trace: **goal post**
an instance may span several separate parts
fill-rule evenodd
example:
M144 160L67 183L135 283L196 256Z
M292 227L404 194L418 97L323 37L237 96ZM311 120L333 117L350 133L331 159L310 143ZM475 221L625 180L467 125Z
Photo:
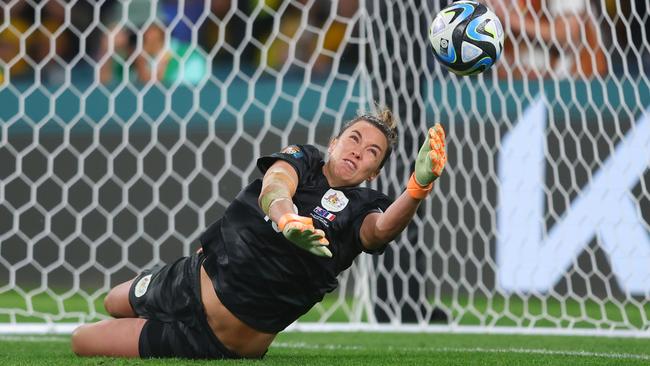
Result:
M400 118L400 144L373 187L395 197L405 186L426 127L439 120L447 131L449 164L411 225L381 256L360 256L340 278L340 286L289 329L300 330L465 332L626 336L650 336L650 164L649 5L586 0L573 2L516 0L502 14L507 48L496 67L479 76L459 78L435 63L426 34L429 23L446 2L433 1L317 1L309 0L216 2L187 0L137 8L121 2L15 2L8 4L0 28L0 178L0 333L68 333L78 324L107 318L101 301L111 287L134 277L140 270L194 252L203 229L217 219L242 187L258 177L254 159L293 143L313 143L325 153L329 140L347 119L379 102L391 108ZM539 31L547 26L556 28L549 35ZM560 32L565 25L576 32ZM548 23L561 18L563 25Z

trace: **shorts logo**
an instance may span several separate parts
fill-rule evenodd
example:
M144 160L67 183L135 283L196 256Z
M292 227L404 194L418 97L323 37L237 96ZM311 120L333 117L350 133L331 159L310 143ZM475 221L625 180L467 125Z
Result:
M303 154L299 147L295 145L290 145L281 150L281 153L285 154L289 154L293 156L295 158L300 158L304 155Z
M343 192L332 189L329 189L321 199L321 205L327 210L333 212L338 212L342 210L348 205L349 199L345 196Z
M135 296L139 298L139 297L143 296L146 292L150 283L152 275L150 274L141 278L136 285L135 288L134 292Z
M328 211L318 206L314 208L313 212L317 215L321 217L326 219L331 222L335 220L336 216Z

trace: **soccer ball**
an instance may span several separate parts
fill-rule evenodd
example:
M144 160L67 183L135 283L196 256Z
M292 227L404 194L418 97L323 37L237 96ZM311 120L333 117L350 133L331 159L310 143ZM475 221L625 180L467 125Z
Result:
M499 58L503 50L504 34L501 23L497 16L484 5L474 1L457 1L442 10L435 18L429 27L429 38L435 57L452 72L461 75L471 75L480 73L490 68Z

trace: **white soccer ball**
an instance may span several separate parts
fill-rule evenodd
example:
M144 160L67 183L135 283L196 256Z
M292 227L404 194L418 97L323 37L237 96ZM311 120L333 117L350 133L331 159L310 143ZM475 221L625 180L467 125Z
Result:
M500 21L496 15L484 5L474 1L457 1L440 11L431 24L429 30L429 38L436 59L453 72L460 75L471 75L480 73L490 68L499 58L503 49L504 35L503 28Z

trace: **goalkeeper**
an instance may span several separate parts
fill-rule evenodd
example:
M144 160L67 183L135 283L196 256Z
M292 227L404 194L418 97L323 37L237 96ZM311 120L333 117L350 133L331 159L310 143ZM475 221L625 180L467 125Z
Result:
M374 190L357 186L375 178L390 155L397 138L395 120L387 108L375 114L359 116L347 123L328 148L329 157L326 163L316 147L292 145L277 153L258 159L257 165L265 176L244 188L229 206L223 217L211 225L200 237L201 248L196 254L144 272L134 279L113 288L104 300L107 311L116 318L81 326L72 334L72 349L77 355L90 356L96 355L136 357L227 358L259 358L264 355L276 335L337 287L337 274L348 268L361 252L380 253L409 223L421 201L426 198L446 162L444 130L439 123L430 129L417 157L415 169L403 193L392 203L386 196Z

